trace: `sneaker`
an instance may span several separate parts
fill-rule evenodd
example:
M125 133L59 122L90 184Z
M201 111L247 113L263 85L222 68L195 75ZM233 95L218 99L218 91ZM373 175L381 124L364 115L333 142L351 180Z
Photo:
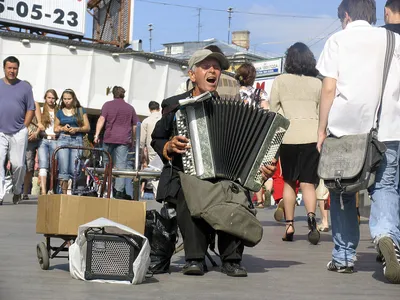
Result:
M186 275L193 275L202 276L207 270L204 261L190 260L186 262L186 263L182 269L183 274Z
M379 240L378 245L378 249L382 256L382 260L383 270L384 275L391 283L400 284L400 251L396 244L395 244L391 238L387 237L384 237Z
M3 205L3 200L1 198L0 202L0 206Z
M337 266L335 262L333 261L329 261L327 265L327 270L339 273L345 273L349 274L354 272L354 267L352 266Z
M229 276L234 277L247 277L247 272L245 268L240 265L240 263L226 262L222 263L221 272Z
M18 205L21 200L21 194L14 194L13 197L13 202L16 206L17 203Z
M29 196L25 194L22 196L22 200L29 200Z

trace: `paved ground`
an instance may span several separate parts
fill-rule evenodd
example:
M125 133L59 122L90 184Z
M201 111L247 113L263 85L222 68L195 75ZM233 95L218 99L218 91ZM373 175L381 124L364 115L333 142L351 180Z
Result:
M156 275L144 284L136 286L91 283L75 280L69 276L67 259L52 259L50 270L44 271L40 269L36 256L36 245L44 236L35 234L36 210L36 200L30 200L16 206L6 202L0 209L0 300L27 299L78 299L82 300L113 299L258 299L319 299L364 299L400 299L400 286L388 284L383 277L381 267L375 260L375 253L370 240L366 220L361 226L362 232L356 273L351 275L333 273L325 270L325 265L329 259L332 245L330 233L323 234L320 244L316 246L310 245L306 239L307 231L303 206L297 209L295 242L291 243L282 242L281 237L284 230L283 224L278 224L272 219L273 209L266 209L259 212L259 217L264 227L264 238L256 248L246 249L243 263L250 273L247 278L230 278L213 269L203 277L187 277L178 272L183 263L182 252L173 257L172 274ZM149 207L153 207L155 202L151 202Z

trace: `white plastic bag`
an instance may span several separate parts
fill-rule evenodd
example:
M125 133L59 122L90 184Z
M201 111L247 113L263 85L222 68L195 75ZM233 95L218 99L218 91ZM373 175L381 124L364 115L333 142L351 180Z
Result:
M85 235L85 230L92 227L103 227L107 233L126 234L130 234L139 236L145 240L142 248L133 264L134 277L132 282L126 281L104 280L90 280L94 282L129 284L141 284L144 280L150 264L150 246L146 237L132 229L123 225L104 218L100 218L86 224L79 226L77 238L74 243L69 248L69 267L71 276L76 279L85 280L84 276L86 268L86 249L87 243Z
M319 185L318 186L316 190L316 196L317 200L327 200L329 196L329 191L326 187L323 179L320 179Z

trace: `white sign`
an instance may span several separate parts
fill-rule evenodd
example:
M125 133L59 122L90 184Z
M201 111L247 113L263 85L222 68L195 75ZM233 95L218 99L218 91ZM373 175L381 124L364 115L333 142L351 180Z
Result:
M253 86L256 88L258 88L262 89L266 91L268 95L268 97L270 96L273 82L276 77L277 76L270 76L272 77L257 78Z
M256 74L257 77L270 76L274 76L278 75L282 73L282 58L277 58L279 59L274 59L256 62L252 63L256 69Z
M84 35L85 26L86 0L0 0L0 23L4 23L12 25L19 25L36 28L82 36Z

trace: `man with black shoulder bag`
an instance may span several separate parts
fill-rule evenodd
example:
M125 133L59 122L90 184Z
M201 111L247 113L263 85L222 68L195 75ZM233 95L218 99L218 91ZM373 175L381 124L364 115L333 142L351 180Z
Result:
M376 23L376 5L374 0L343 0L338 9L338 15L344 30L335 34L329 38L320 57L317 68L324 77L321 98L317 148L321 153L318 174L324 180L331 193L331 217L334 248L332 252L332 260L328 262L327 270L341 273L353 273L356 258L356 250L360 237L356 207L356 192L368 188L372 198L370 228L378 251L384 258L384 275L391 283L400 283L400 256L399 251L400 229L399 165L400 145L400 37L382 28L371 27Z

